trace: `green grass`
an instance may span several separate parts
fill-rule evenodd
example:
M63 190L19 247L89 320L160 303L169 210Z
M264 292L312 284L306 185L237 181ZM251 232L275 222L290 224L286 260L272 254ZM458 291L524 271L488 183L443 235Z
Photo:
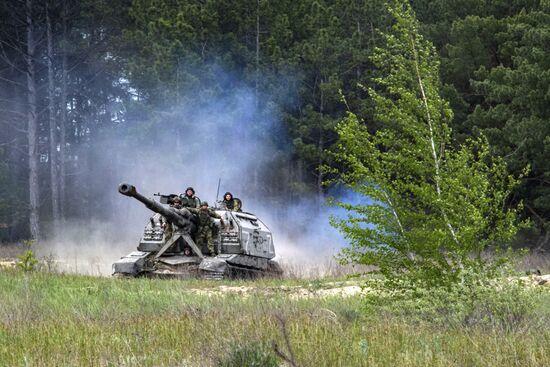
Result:
M550 332L544 323L550 313L550 296L536 292L540 310L508 329L486 323L470 325L449 324L384 312L368 314L360 297L294 299L287 292L255 293L247 297L237 294L215 295L201 295L189 289L207 289L224 284L253 286L259 288L286 285L311 287L310 282L299 281L263 280L252 282L210 282L197 280L181 281L142 279L118 279L52 274L37 272L0 271L0 366L220 366L243 365L242 358L261 358L283 362L275 353L274 346L285 355L290 356L289 344L298 366L537 366L550 365ZM313 288L323 287L323 281L314 283ZM287 333L289 342L284 341Z

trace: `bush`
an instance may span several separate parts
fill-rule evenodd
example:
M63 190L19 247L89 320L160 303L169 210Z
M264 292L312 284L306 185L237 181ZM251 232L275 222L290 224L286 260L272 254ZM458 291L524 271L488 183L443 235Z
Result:
M504 331L516 330L522 327L536 327L544 324L550 320L550 295L541 288L535 288L527 286L521 282L502 279L499 284L494 280L486 280L453 285L444 287L423 288L415 285L409 288L401 287L397 290L384 290L382 282L375 286L376 291L368 294L366 298L366 306L369 314L378 316L382 314L388 317L399 317L411 322L427 322L446 327L481 327L498 328Z
M17 267L22 270L26 272L35 270L38 263L38 259L36 257L34 253L30 248L23 253L16 258L18 258Z
M279 366L278 358L275 355L271 348L267 344L258 342L252 342L245 345L234 345L229 352L225 359L218 364L221 367L275 367Z

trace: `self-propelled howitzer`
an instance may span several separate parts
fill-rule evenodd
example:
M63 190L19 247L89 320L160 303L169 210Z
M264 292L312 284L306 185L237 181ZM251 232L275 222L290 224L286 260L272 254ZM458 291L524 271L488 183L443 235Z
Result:
M213 223L216 254L210 254L208 248L195 243L197 217L187 209L167 206L146 197L138 193L135 187L129 184L122 183L117 190L123 195L135 198L156 214L149 219L139 244L137 250L113 263L113 274L124 276L154 276L224 278L268 276L280 276L282 272L278 264L272 260L275 256L272 234L268 227L252 213L216 209L215 211L222 219L215 219Z

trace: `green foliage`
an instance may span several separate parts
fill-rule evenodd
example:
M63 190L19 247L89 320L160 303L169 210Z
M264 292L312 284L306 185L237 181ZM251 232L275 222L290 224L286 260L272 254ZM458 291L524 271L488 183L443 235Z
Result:
M286 195L295 197L314 192L323 197L323 180L334 178L320 167L327 166L345 170L332 156L338 136L336 126L348 109L369 123L368 130L373 132L386 123L375 116L375 104L381 103L369 89L385 94L377 77L384 61L375 49L388 43L375 29L389 29L394 19L386 10L387 1L267 0L141 0L127 1L85 0L67 8L68 14L64 15L63 0L51 1L54 38L54 60L56 93L62 93L62 64L66 56L67 86L70 106L61 106L61 95L56 95L56 112L69 112L65 149L63 153L81 175L66 174L67 183L65 213L67 217L108 216L102 187L88 187L91 199L74 189L97 173L95 154L103 140L119 127L130 134L136 130L149 134L143 127L161 121L170 132L181 127L181 119L168 117L166 113L187 103L191 105L204 104L246 88L254 91L260 116L249 122L252 129L262 130L265 126L257 122L267 116L281 118L280 130L264 132L276 137L274 144L280 149L270 172L258 185L273 193L284 191L271 185L280 181ZM441 68L429 77L423 69L435 119L443 112L445 123L453 129L438 129L435 138L443 142L448 134L453 134L452 145L478 139L480 131L488 138L491 154L505 159L509 173L519 178L528 164L531 168L514 190L511 204L523 201L522 216L534 219L542 248L550 241L548 174L548 47L549 4L547 0L456 0L419 0L411 3L420 20L416 31L434 43L441 60ZM26 235L23 223L28 218L26 183L28 176L24 162L25 130L21 129L27 108L18 101L26 101L25 64L19 49L24 49L23 3L0 5L1 29L8 44L3 45L5 54L0 63L2 123L7 127L0 138L0 221L2 239L13 240ZM450 116L446 102L438 106L430 89L431 81L438 72L442 80L436 91L448 101L454 113ZM38 47L36 58L39 85L46 80L45 47ZM38 4L33 11L38 29L44 28L44 4ZM39 109L43 110L47 101L45 88L38 86ZM43 113L40 117L40 139L46 139L47 123ZM419 58L437 62L433 49L426 54L419 50ZM46 200L40 216L48 221L49 204ZM42 182L46 180L47 169L40 169ZM339 99L340 91L346 98L347 106ZM154 111L162 111L161 118L156 117Z
M339 91L344 89L351 105L362 111L368 111L370 102L363 98L365 93L357 87L358 82L369 86L371 64L368 58L377 37L371 30L385 20L380 15L381 0L367 2L329 1L304 0L300 1L199 1L195 0L175 2L161 0L149 1L133 1L129 11L132 21L124 31L124 53L128 61L128 70L131 82L143 94L143 103L165 107L191 97L193 106L199 100L210 101L224 95L230 95L236 88L253 87L259 110L275 108L284 121L290 140L283 142L292 148L291 156L300 162L298 175L303 182L291 182L292 191L300 195L313 189L322 194L323 172L320 168L325 164L331 164L329 152L337 140L336 124L345 114L345 107L339 99Z
M66 174L65 216L69 217L109 216L104 187L87 187L89 195L79 195L75 188L89 181L101 169L95 156L105 138L119 128L131 135L138 130L149 138L158 119L170 133L190 122L166 115L183 105L207 104L246 88L254 91L260 116L251 120L250 127L270 136L281 152L272 158L274 168L258 182L275 200L293 199L315 191L323 199L323 180L334 178L320 167L347 168L331 158L338 137L336 126L349 109L368 123L370 133L387 123L375 116L375 99L369 88L386 95L377 79L383 59L373 53L388 42L374 29L389 29L394 19L386 10L387 0L354 1L302 0L177 0L83 0L67 6L68 14L64 15L66 1L50 1L52 10L57 114L68 112L66 143L62 153L78 175ZM508 172L517 178L530 166L505 206L523 201L522 216L533 220L541 249L549 244L550 193L548 188L549 120L548 86L549 0L415 0L411 5L420 19L416 30L434 44L438 54L419 52L419 59L441 60L441 67L429 76L423 71L435 121L441 112L449 128L436 131L436 140L444 141L452 133L454 146L479 137L479 131L488 138L490 154L505 159ZM27 171L25 161L26 140L24 125L26 106L25 63L20 50L25 48L24 2L0 4L1 29L5 41L0 68L0 106L3 129L0 139L0 238L11 241L26 236L24 223L28 216ZM38 110L46 109L46 66L45 47L37 48ZM282 120L278 132L262 131L264 115ZM429 87L438 72L443 82L436 89L446 102L438 106ZM38 29L44 29L44 3L37 3L33 12ZM62 67L66 56L68 105L61 106L63 86ZM40 114L40 141L47 138L46 114ZM44 201L40 217L48 222L49 200ZM46 182L47 169L40 167L41 182ZM339 98L340 92L346 96L347 107ZM423 114L421 105L415 113ZM402 85L414 83L413 78Z
M24 271L24 272L28 272L36 270L37 265L39 261L38 260L34 252L31 248L33 241L25 241L26 248L28 249L17 257L18 260L16 264L18 268Z
M397 279L404 276L426 284L436 284L462 280L466 269L486 266L480 254L490 245L506 245L517 231L515 211L502 206L516 182L507 174L505 165L501 159L491 159L487 143L483 137L469 140L456 149L452 148L449 124L453 116L448 104L441 96L438 58L433 46L419 34L417 19L406 1L394 1L388 10L394 21L390 30L383 35L384 45L377 49L372 59L378 69L377 86L367 91L375 103L374 123L363 123L353 112L338 126L340 139L338 157L346 168L341 174L342 182L371 201L364 205L339 204L351 213L347 220L333 220L333 224L342 231L352 245L343 252L345 259L358 263L378 266L382 274L391 279Z
M481 67L476 71L472 86L475 92L484 96L484 100L468 118L469 124L478 128L485 132L492 143L495 154L506 157L511 171L516 174L529 165L532 169L522 180L516 191L517 195L523 198L527 214L531 216L543 234L550 232L550 190L547 179L550 175L550 162L548 158L550 153L550 109L548 92L550 85L549 59L550 51L547 46L550 41L550 12L535 11L528 13L521 13L503 22L507 33L499 40L501 45L499 53L508 62L489 69Z
M279 362L270 346L264 343L256 342L252 342L245 345L237 345L233 346L225 359L218 364L219 367L279 367Z
M465 328L480 328L501 330L505 332L527 328L540 329L550 321L550 294L540 287L535 288L520 280L511 280L507 277L489 281L480 273L469 273L466 282L461 284L455 284L445 287L435 287L427 288L412 284L403 284L399 291L391 291L372 282L371 286L379 291L367 294L366 299L367 313L374 317L385 315L389 317L404 318L412 322L420 323L428 321L436 325L458 329Z
M516 177L522 174L526 166L531 166L530 172L523 177L513 193L514 201L523 200L524 208L521 212L523 217L531 217L539 235L537 247L542 248L550 244L550 234L548 222L550 215L550 204L547 180L550 170L547 157L549 151L547 138L550 133L550 111L547 94L549 82L548 71L550 26L550 6L547 0L491 1L478 1L463 0L455 2L435 1L415 2L423 30L437 46L442 57L441 75L446 86L446 93L456 113L453 123L454 134L461 140L482 131L487 137L491 146L491 153L504 158L508 165L508 171Z

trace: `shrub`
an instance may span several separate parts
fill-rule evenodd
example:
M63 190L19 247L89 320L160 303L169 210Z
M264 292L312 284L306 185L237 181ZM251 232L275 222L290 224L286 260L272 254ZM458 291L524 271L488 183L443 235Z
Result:
M374 285L376 291L369 293L366 298L366 309L371 316L383 314L387 317L394 317L403 318L410 322L428 322L441 327L479 327L497 328L504 331L516 330L522 327L535 327L546 324L550 319L550 309L538 306L550 303L550 295L539 287L535 288L527 286L520 281L514 281L504 278L499 284L494 280L478 280L442 287L422 287L414 285L407 288L402 285L394 290L390 290L382 284Z
M227 356L218 365L221 367L275 367L279 366L278 358L275 355L271 348L267 344L258 342L252 342L245 345L236 345L232 346Z
M34 252L31 248L33 241L25 241L25 243L27 250L23 253L16 258L18 258L17 267L25 272L32 271L36 270L37 265L39 261L36 257Z

